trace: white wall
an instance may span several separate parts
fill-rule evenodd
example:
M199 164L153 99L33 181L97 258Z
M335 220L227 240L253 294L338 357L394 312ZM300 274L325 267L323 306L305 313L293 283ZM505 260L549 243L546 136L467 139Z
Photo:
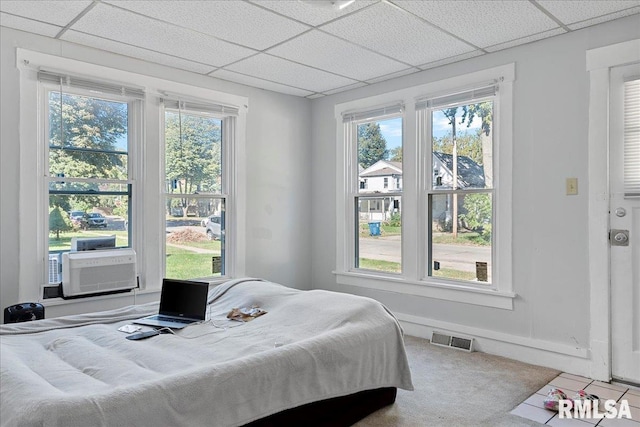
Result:
M311 177L307 169L311 161L310 130L310 102L306 99L285 95L219 80L77 45L5 28L0 28L0 89L1 95L0 128L0 309L18 302L18 287L20 282L18 248L21 242L18 227L20 216L18 209L20 185L18 181L20 167L19 148L19 73L16 67L15 52L18 47L203 87L249 98L246 135L247 200L246 223L246 273L252 276L263 277L292 287L310 288L310 189ZM116 307L133 303L131 296L94 301L83 301L47 308L47 317L69 313ZM146 298L138 297L137 303L150 298L157 298L157 294Z
M312 270L313 287L365 295L378 299L403 318L413 333L425 333L434 328L453 330L487 338L484 342L485 349L534 362L540 352L517 352L513 354L501 347L506 342L518 342L528 348L543 348L555 354L572 355L561 360L549 356L547 363L559 368L585 374L587 363L580 360L588 357L589 337L589 314L587 186L588 77L585 62L585 50L640 37L640 15L627 18L393 80L314 100L312 106L313 209ZM514 84L513 192L513 287L518 296L511 311L337 284L332 271L335 267L336 190L336 121L334 115L335 104L406 88L512 62L516 62L516 80ZM576 196L565 196L566 177L578 177L580 194Z

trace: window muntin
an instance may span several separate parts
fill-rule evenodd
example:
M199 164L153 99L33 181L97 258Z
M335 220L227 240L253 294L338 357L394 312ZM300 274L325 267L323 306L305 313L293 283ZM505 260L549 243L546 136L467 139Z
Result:
M104 235L116 235L117 247L131 247L130 219L133 188L131 176L130 148L132 141L132 111L138 108L137 99L101 93L74 86L69 79L61 79L59 85L51 85L45 77L42 85L44 93L44 128L46 149L45 170L48 207L48 235L45 252L52 256L69 250L72 237L90 237Z
M223 125L224 119L212 113L189 108L187 103L166 101L164 120L165 151L165 219L166 227L165 250L165 277L180 279L189 279L216 276L224 276L226 272L226 254L225 249L227 222L225 212L225 207L227 202L225 177Z
M492 274L494 215L493 198L493 119L494 103L492 97L471 102L428 108L421 114L430 114L430 127L429 150L432 160L432 172L427 193L428 230L427 273L431 278L461 281L471 281L481 284L491 284Z
M390 117L386 116L359 122L354 126L357 137L358 177L358 188L354 190L354 219L355 239L353 268L399 274L402 270L402 215L400 209L402 194L401 184L394 188L390 183L399 182L402 175L402 117Z

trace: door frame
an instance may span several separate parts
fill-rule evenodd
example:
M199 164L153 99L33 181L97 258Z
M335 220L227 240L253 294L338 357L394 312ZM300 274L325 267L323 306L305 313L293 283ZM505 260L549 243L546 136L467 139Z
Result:
M588 161L588 231L590 298L590 348L591 352L590 371L590 378L607 382L611 380L611 318L610 273L609 218L610 197L609 180L609 101L610 69L614 67L640 61L640 38L586 51L586 68L589 74L590 85L589 92Z

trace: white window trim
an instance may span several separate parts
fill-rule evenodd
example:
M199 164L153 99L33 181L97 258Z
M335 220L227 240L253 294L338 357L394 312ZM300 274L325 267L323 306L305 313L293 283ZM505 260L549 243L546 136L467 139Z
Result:
M337 178L336 184L336 283L399 293L512 310L515 296L512 274L512 193L513 83L515 79L515 63L504 65L396 91L335 105ZM499 88L496 97L494 159L495 217L496 231L493 259L499 261L495 266L493 289L465 286L463 282L423 279L422 261L427 233L426 226L418 220L426 209L420 203L419 190L418 161L405 161L403 165L403 229L417 231L404 233L402 241L402 274L388 274L352 268L350 261L355 238L350 226L353 214L347 197L352 190L350 180L353 147L346 147L343 122L343 114L354 111L363 111L386 105L397 104L400 100L405 106L403 118L403 152L418 155L418 159L424 158L424 149L418 146L418 121L415 109L416 100L481 84L497 80Z
M141 147L135 159L138 169L133 179L141 182L132 202L134 226L138 227L133 247L138 251L138 269L142 292L158 292L161 284L163 267L162 256L165 225L164 218L157 214L165 209L161 176L163 166L159 144L161 137L159 99L168 92L198 99L207 99L214 103L238 107L239 112L236 122L236 136L231 155L233 160L233 178L229 184L230 206L234 216L229 232L228 253L231 270L235 276L245 275L246 171L245 154L247 98L181 83L24 49L16 48L17 66L20 73L20 185L19 208L16 215L20 235L19 260L19 301L42 301L42 287L46 285L45 276L46 261L44 256L46 225L43 202L44 196L43 179L33 172L43 170L44 154L39 106L37 70L41 69L81 76L89 76L94 80L116 81L145 89L146 96L143 107L144 124ZM60 301L61 305L72 301Z
M237 126L237 115L234 114L232 118L221 113L211 113L207 116L221 120L222 140L222 164L224 165L222 178L224 185L222 192L213 196L194 196L198 198L220 198L224 200L225 208L225 215L235 221L237 211L232 199L231 189L236 178L233 166L236 162L236 137L234 133ZM236 240L234 235L237 231L237 227L225 222L225 256L223 261L225 265L225 276L210 276L194 278L194 280L208 281L210 283L221 283L235 276L236 264L236 252L228 249L228 245ZM165 116L167 109L174 110L165 106L161 103L160 121L161 125L161 158L163 166L161 168L161 182L166 183L166 173L165 160L166 150L165 131L166 127ZM162 198L186 196L183 194L170 194L163 189ZM166 260L166 238L162 246L162 259ZM206 100L199 99L195 100L191 100L206 105ZM163 277L166 272L166 261L163 266ZM180 98L174 94L173 98Z

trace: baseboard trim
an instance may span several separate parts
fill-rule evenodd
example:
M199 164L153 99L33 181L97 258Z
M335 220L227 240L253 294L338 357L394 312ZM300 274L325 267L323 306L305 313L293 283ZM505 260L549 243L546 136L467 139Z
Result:
M524 362L556 369L565 372L588 377L590 376L591 366L588 349L578 348L563 344L532 338L512 335L500 332L457 324L418 316L399 313L394 313L407 335L430 339L433 330L452 333L460 333L475 339L474 348L478 351L505 357Z

